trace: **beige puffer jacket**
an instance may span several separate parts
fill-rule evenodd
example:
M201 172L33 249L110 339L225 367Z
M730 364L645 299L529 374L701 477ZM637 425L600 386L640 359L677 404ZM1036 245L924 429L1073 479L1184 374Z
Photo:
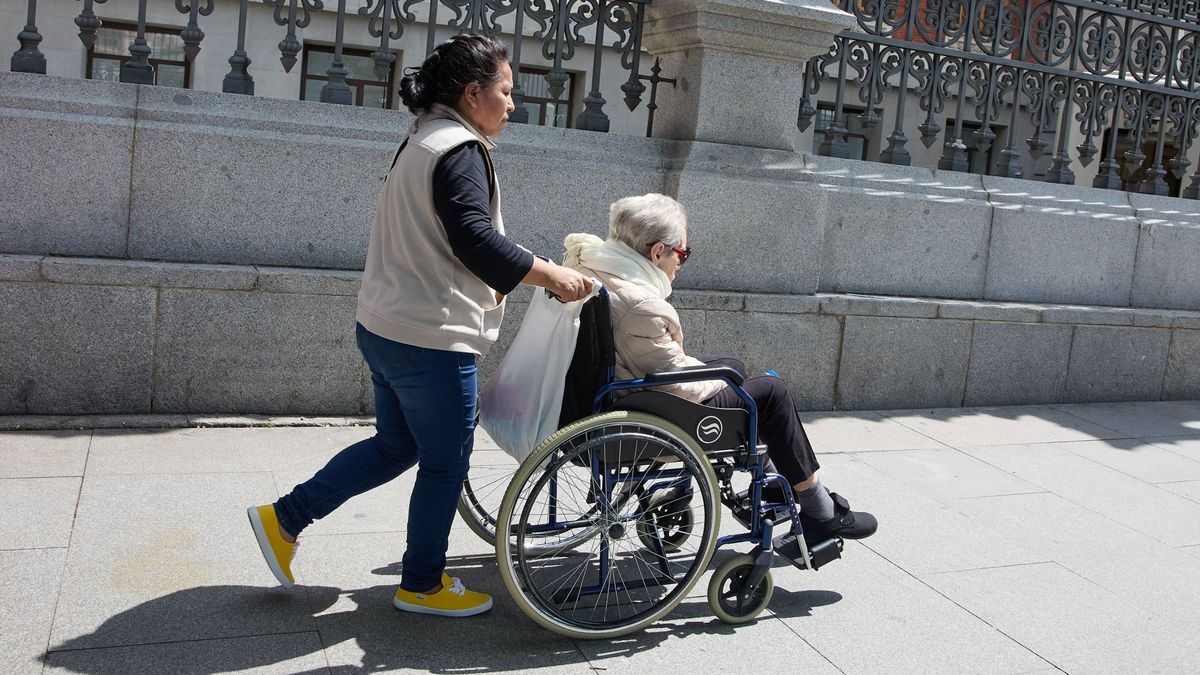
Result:
M645 288L616 276L580 266L579 272L599 279L608 289L614 338L616 375L618 379L634 379L643 377L648 372L677 369L688 366L705 365L683 351L683 336L678 313L666 300L657 297ZM695 402L702 402L727 386L722 380L663 385L657 388Z

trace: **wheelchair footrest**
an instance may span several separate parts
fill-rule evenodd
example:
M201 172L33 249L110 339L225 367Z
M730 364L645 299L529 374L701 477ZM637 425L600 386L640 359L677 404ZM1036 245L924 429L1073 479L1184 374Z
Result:
M826 540L809 547L809 556L814 570L818 569L828 563L839 558L843 547L843 540L835 537ZM774 538L773 547L776 552L787 559L795 566L801 569L807 569L799 538L793 532Z

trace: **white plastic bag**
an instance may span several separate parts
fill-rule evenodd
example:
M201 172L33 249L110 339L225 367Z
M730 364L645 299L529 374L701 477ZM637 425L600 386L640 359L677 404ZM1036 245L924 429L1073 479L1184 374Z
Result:
M577 340L581 309L588 298L563 304L539 289L534 294L514 341L480 393L480 423L500 448L520 462L529 456L537 445L557 429L566 377Z

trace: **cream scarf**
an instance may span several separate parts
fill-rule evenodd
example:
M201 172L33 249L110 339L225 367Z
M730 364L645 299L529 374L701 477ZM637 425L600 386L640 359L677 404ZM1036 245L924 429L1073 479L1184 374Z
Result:
M602 240L597 236L585 233L568 234L564 241L566 254L563 265L574 269L582 266L618 277L644 288L663 300L672 293L671 283L665 272L653 265L651 261L624 243L612 239Z

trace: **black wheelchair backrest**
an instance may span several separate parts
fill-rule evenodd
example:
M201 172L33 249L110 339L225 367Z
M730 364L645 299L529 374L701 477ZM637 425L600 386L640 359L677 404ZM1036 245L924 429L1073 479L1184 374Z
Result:
M560 428L592 414L595 395L609 380L615 361L615 351L608 294L603 290L583 305L580 317L580 325L576 344L567 375L559 422Z

